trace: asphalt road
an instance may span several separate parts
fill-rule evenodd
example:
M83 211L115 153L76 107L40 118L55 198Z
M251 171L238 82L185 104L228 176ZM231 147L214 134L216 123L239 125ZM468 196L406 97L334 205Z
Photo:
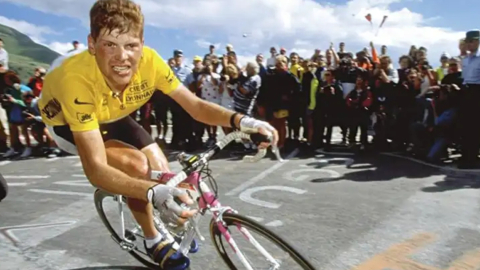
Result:
M458 180L451 182L437 169L406 160L383 155L373 156L359 156L319 155L305 159L301 151L293 150L287 162L281 163L266 158L253 164L227 158L212 161L211 166L219 186L220 201L259 221L294 245L319 269L332 270L438 270L480 270L480 192ZM0 205L0 270L58 269L66 270L89 269L143 269L142 265L113 242L97 215L93 202L93 188L89 186L77 157L52 159L37 159L0 163L0 171L10 184L10 194ZM212 247L208 233L208 219L204 218L201 231L206 237L199 253L192 255L192 269L227 269ZM107 212L113 216L117 213L113 203ZM174 170L180 169L177 163L171 163Z

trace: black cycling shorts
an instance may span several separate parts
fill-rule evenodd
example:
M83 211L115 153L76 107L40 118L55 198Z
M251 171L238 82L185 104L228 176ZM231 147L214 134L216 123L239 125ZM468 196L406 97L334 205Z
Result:
M117 140L130 145L140 150L149 145L155 143L150 134L131 117L129 116L111 123L100 124L100 129L104 143L110 140ZM48 129L60 149L61 149L72 154L77 154L77 152L72 132L67 124L62 126L48 126Z

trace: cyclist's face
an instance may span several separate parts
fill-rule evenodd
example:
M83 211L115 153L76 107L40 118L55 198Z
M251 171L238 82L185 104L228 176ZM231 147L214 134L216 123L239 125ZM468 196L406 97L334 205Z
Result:
M137 33L128 32L120 35L118 30L115 30L109 33L102 30L96 41L89 37L89 51L94 54L99 68L103 74L110 87L116 90L123 90L129 84L132 77L137 70L140 59L142 55L143 45L143 38L140 38Z

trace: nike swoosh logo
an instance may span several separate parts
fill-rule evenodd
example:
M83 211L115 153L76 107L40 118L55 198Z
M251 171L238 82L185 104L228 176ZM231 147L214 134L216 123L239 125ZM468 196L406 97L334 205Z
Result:
M82 102L78 100L78 99L77 97L74 101L75 104L80 105L95 105L92 103L86 102Z

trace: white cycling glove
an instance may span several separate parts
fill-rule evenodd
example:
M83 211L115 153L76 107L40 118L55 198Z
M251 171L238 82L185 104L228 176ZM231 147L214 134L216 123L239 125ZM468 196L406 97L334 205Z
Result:
M270 124L264 121L258 120L254 118L247 116L245 116L241 118L239 125L240 131L247 133L258 133L260 127L261 128L262 128L269 132L270 132L269 136L272 136L272 134L275 130Z
M161 184L158 184L149 189L147 195L148 199L159 212L160 212L162 221L166 222L170 222L176 224L182 213L185 209L174 200L174 198L186 193L186 191L182 189Z

